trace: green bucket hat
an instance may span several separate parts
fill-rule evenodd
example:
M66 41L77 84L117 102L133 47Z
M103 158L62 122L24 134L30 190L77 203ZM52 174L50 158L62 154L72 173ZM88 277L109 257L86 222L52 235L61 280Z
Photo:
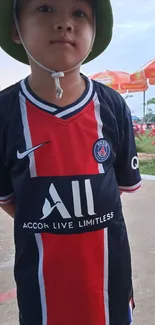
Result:
M112 37L113 23L113 17L111 5L109 0L95 0L96 22L96 36L94 44L92 51L87 58L84 63L87 63L92 60L98 56L106 49L110 42ZM29 64L28 60L27 55L22 45L14 44L11 38L11 27L13 19L13 8L14 0L0 0L0 46L4 51L17 60L25 64Z

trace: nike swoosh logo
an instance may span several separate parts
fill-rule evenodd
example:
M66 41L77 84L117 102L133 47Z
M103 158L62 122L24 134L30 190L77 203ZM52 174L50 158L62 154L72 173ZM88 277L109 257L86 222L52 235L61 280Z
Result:
M21 153L17 150L17 157L18 159L22 159L29 155L30 153L45 145L46 144L50 143L49 142L45 142L43 143L42 143L36 146L26 150L27 151L25 151Z

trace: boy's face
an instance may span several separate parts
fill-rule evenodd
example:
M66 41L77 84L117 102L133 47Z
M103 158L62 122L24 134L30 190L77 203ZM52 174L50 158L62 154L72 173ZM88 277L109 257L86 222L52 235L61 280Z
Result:
M92 0L36 0L23 0L21 6L20 10L19 25L21 34L25 45L28 50L35 59L50 69L58 71L64 71L73 67L87 55L92 41L94 30L94 15L92 3ZM13 35L13 41L18 43L19 40L18 36Z

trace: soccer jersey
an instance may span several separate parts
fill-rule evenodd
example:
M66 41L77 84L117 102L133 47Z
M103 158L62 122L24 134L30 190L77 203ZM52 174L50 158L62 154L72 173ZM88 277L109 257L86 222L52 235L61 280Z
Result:
M16 198L16 211L14 225L16 254L15 259L15 278L17 285L17 294L20 325L129 325L132 320L133 298L130 253L126 228L123 217L120 196L120 191L129 192L136 191L140 186L141 179L139 173L137 156L130 112L123 98L113 90L99 83L85 78L87 86L82 97L71 105L62 108L43 101L35 95L29 87L27 79L8 88L0 93L0 204L6 204Z

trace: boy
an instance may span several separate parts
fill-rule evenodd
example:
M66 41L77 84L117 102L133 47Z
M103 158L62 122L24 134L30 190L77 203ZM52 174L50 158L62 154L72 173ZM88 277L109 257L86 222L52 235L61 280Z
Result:
M20 325L129 325L132 321L132 310L134 306L132 287L130 253L126 229L123 217L119 191L130 192L137 190L140 186L140 178L130 112L121 96L109 88L93 81L80 74L80 65L91 60L103 52L111 40L113 21L109 0L45 0L21 0L13 2L12 0L0 0L0 45L9 54L18 60L31 65L31 76L1 92L0 99L0 201L3 209L14 217L16 254L15 259L15 278L17 285L17 293ZM12 16L15 17L11 32Z

